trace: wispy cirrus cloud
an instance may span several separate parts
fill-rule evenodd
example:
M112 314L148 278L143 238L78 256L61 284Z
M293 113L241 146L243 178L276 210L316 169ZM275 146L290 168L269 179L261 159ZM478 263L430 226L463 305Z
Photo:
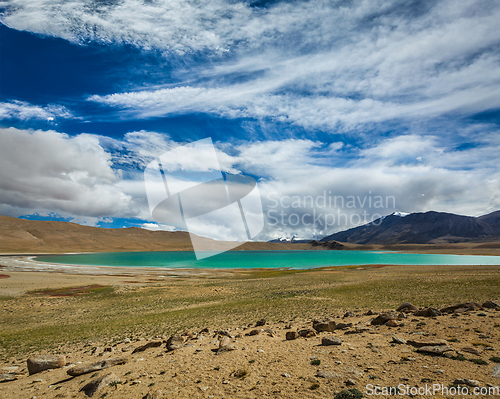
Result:
M18 119L23 121L32 119L39 120L52 121L58 118L73 118L74 116L72 112L63 106L51 104L43 106L34 105L24 101L12 100L14 101L0 103L0 119Z
M1 21L14 28L62 38L78 43L130 44L145 50L158 49L168 60L177 60L173 75L177 81L168 88L138 87L133 91L91 96L90 100L122 111L122 118L153 118L189 113L212 113L227 118L248 118L284 121L311 129L323 129L329 131L354 131L366 124L395 120L409 121L453 114L464 116L500 108L500 31L496 28L500 15L500 5L475 0L422 2L376 1L325 2L320 0L304 2L273 2L256 7L250 2L210 1L192 2L188 0L144 2L129 0L108 3L49 0L38 2L14 0L7 5Z

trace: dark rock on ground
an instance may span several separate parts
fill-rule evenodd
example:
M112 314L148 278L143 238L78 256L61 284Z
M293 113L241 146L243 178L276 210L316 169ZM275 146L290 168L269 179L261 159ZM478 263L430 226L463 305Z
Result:
M127 363L128 359L124 357L118 358L111 358L100 361L95 363L89 364L84 364L78 365L67 370L67 374L71 376L77 376L97 371L114 366L123 364Z
M91 381L87 384L81 389L86 395L90 397L101 390L109 385L114 382L120 382L119 378L115 373L110 373L100 377L99 377Z
M27 360L27 364L28 370L30 375L38 373L45 370L50 369L60 368L66 365L66 357L63 355L41 355L32 357Z
M493 309L500 308L500 304L496 302L492 301L487 301L483 303L482 307L485 308Z
M474 302L468 302L466 303L462 303L446 307L442 309L440 309L440 312L444 314L453 313L462 313L466 311L468 311L475 310L480 308L480 305Z
M134 349L132 353L135 353L144 351L149 348L158 347L162 345L163 343L163 341L153 341L146 343L147 344L141 346Z
M432 308L424 308L419 310L414 313L415 316L426 317L434 317L441 316L442 314L438 309Z
M183 347L184 341L182 337L180 336L171 336L167 341L167 349L168 351L172 351L180 348Z
M316 331L320 332L322 331L333 332L336 327L336 322L332 320L329 320L323 321L315 319L313 322L313 327Z
M321 343L323 346L340 345L343 343L342 339L338 337L328 336L330 337L323 337Z
M286 332L286 340L294 340L298 338L299 338L299 333L296 331L290 331Z
M256 327L263 326L266 324L266 320L265 319L261 319L257 321L255 325Z
M353 323L339 323L335 325L335 330L339 329L344 330L349 328L353 326Z
M400 312L404 312L408 313L411 312L418 311L418 308L412 304L408 302L405 302L399 306L396 310L396 311Z
M371 322L372 325L381 325L385 324L388 320L395 320L398 318L397 317L396 313L392 312L387 312L389 313L384 313L379 315L374 319Z
M440 346L424 346L417 349L417 352L422 353L426 353L430 354L441 355L447 352L455 350L451 347L446 345L442 345Z
M412 346L419 348L419 347L432 346L442 346L447 345L447 341L446 341L442 339L438 339L434 340L408 340L407 343Z
M298 332L301 337L303 337L307 338L316 336L316 332L312 329L303 329Z

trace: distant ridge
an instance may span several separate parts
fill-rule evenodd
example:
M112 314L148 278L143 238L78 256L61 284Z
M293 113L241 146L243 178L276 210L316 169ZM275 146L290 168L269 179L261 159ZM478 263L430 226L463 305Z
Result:
M423 213L394 213L376 220L371 223L333 234L323 238L320 242L336 241L345 243L386 245L407 244L455 243L459 242L495 240L500 238L500 211L477 217L465 216L441 212L430 211Z
M184 250L193 251L189 234L185 232L152 231L135 227L129 228L113 229L78 225L74 223L58 221L33 221L4 216L0 216L0 254L32 254L82 252L162 251ZM291 249L308 249L311 245L303 244L252 242L246 242L234 250L268 250ZM202 240L213 241L207 238Z

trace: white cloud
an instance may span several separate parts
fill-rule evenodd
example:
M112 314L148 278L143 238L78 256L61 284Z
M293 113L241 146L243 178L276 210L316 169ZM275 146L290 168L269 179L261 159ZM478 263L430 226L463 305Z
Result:
M29 0L12 0L5 3L7 10L1 18L9 27L62 38L78 43L93 41L108 44L130 44L140 48L160 50L178 66L172 71L179 81L178 87L138 89L130 92L91 96L90 100L123 110L131 116L145 118L192 112L207 112L229 117L269 118L311 128L323 128L332 131L356 129L362 125L396 119L417 120L455 113L466 115L500 107L500 31L497 26L500 15L500 5L476 0L459 1L447 0L427 4L405 3L397 1L353 1L348 3L317 0L305 2L277 2L264 7L252 7L249 3L220 0L205 0L194 2L190 0L142 2L131 0L101 4L95 1ZM242 76L244 82L227 77ZM196 54L196 60L188 57Z
M277 235L306 237L326 235L363 222L363 213L384 215L396 211L411 212L433 210L478 215L498 209L500 205L500 174L494 154L500 153L500 142L497 131L488 131L484 126L484 132L476 134L480 139L475 145L457 152L453 144L437 136L424 136L417 134L385 139L361 151L336 144L326 145L317 141L292 139L262 142L243 142L231 148L231 155L224 159L229 170L263 177L258 183L268 224L259 239L271 239ZM27 131L11 129L0 129L0 213L18 216L35 212L55 212L78 223L94 225L106 217L133 217L147 221L142 227L147 229L172 230L172 225L152 220L145 193L142 171L131 169L120 175L117 165L131 165L134 158L143 159L156 155L155 146L162 150L182 145L154 132L134 132L118 140L89 135L69 136L51 131ZM230 236L227 226L218 228L200 222L196 227L206 235L219 240ZM325 214L338 216L339 212L347 217L325 227ZM218 145L218 156L230 150L227 143ZM295 227L289 218L292 213L301 220ZM312 225L311 215L321 215L320 222ZM374 206L377 195L384 199L383 206ZM355 199L355 206L346 206L350 196ZM345 204L331 202L337 195ZM323 195L327 200L326 204L321 203ZM351 151L360 155L352 158ZM472 167L463 167L464 162Z
M115 216L128 211L129 196L120 191L116 186L118 179L111 166L110 157L101 147L96 137L84 134L71 138L63 134L52 131L28 131L9 128L0 130L0 200L3 205L20 208L42 209L57 212L59 211L82 217L92 217Z
M175 227L163 224L151 223L143 223L141 226L141 228L148 230L155 231L175 231L176 229Z
M15 101L0 103L0 119L7 119L14 118L22 120L38 119L40 120L53 121L57 118L72 118L73 114L63 106L55 105L39 106L28 103L27 102L14 100Z

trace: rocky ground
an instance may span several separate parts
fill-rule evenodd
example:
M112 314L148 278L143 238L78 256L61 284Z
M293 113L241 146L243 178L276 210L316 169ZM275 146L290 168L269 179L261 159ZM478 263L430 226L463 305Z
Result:
M476 386L490 391L477 397L491 398L500 397L500 370L500 307L496 301L480 304L470 303L460 304L442 309L419 308L407 303L391 311L356 310L321 320L257 320L245 326L229 326L224 330L212 330L212 326L203 326L178 336L162 336L127 339L108 347L104 342L88 342L82 346L51 353L43 352L24 358L11 359L11 363L0 365L0 398L13 398L168 398L172 397L185 398L355 398L358 391L368 398L376 386L413 388L438 385L450 389L466 386L470 391ZM462 397L438 391L435 395L412 395L420 397ZM382 394L376 397L390 397Z

